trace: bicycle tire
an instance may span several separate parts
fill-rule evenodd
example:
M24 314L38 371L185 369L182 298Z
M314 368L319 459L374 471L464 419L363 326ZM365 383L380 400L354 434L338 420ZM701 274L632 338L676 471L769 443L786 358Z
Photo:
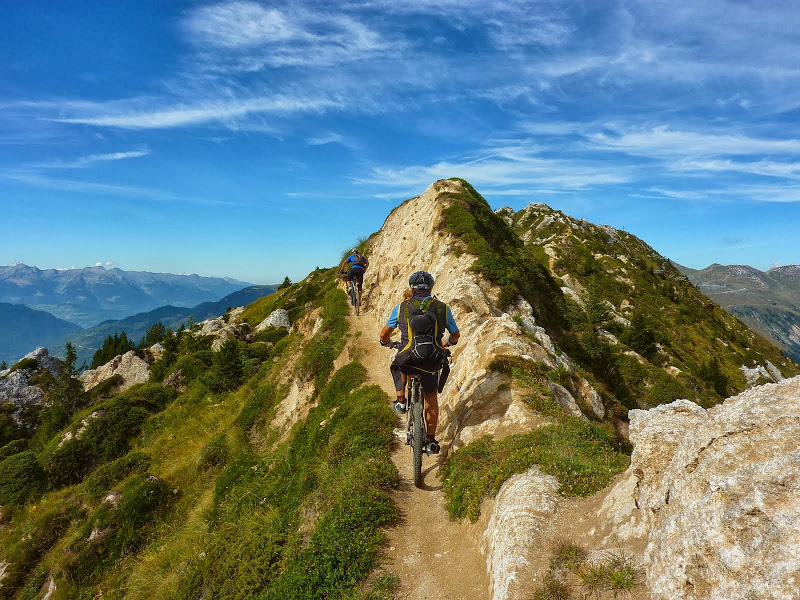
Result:
M421 391L419 382L415 381L412 391L411 407L413 415L412 426L413 482L416 487L422 488L422 456L426 439L426 428L424 416L424 398Z
M359 303L358 293L354 281L351 280L350 285L350 290L349 292L351 304L353 305L356 315L360 314L359 313L359 307L360 301Z

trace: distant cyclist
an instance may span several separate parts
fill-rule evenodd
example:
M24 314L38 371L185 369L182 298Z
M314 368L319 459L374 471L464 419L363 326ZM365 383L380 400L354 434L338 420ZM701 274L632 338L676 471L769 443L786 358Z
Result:
M351 253L342 263L340 267L340 273L346 274L344 279L346 287L352 281L356 281L359 296L359 300L362 296L363 282L364 274L369 265L369 261L355 247ZM349 266L349 270L345 269Z
M438 422L438 392L442 391L446 376L440 377L440 372L447 363L449 352L444 349L456 344L461 336L449 306L430 295L435 280L429 272L417 271L410 276L409 283L411 296L395 306L380 334L381 345L389 346L391 333L399 327L401 334L401 347L390 368L396 391L394 411L401 415L407 411L407 401L405 394L407 375L417 373L421 375L421 382L425 398L425 414L427 433L426 451L434 454L439 452L440 447L435 435ZM449 333L447 341L443 341L445 328Z

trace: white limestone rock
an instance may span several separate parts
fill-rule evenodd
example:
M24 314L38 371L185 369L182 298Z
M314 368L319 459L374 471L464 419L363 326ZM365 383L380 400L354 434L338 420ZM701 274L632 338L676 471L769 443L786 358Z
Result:
M112 360L96 369L86 371L79 376L85 391L89 391L105 380L117 374L122 377L122 382L116 391L121 392L126 390L138 383L143 383L149 381L149 366L147 362L137 356L136 352L132 350L124 354L116 356Z
M754 387L707 411L684 399L646 411L630 411L630 439L634 447L629 470L608 498L598 514L614 520L619 539L639 537L647 541L644 560L653 600L744 600L754 598L795 599L800 581L800 376L779 383Z
M531 565L527 557L539 553L544 542L541 538L543 530L555 512L559 498L558 492L559 484L555 478L540 471L537 466L524 473L516 474L504 482L496 498L491 516L483 536L487 557L487 566L492 586L492 600L503 600L526 597L530 591L520 584L522 572L530 570Z
M265 330L270 327L280 328L281 327L290 330L292 326L289 318L288 313L285 309L276 309L256 327L256 332L260 332Z

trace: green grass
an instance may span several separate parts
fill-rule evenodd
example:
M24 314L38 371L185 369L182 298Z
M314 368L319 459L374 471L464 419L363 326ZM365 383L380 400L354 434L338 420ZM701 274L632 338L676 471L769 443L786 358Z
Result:
M532 598L536 600L576 600L580 598L598 597L601 593L611 593L615 598L620 594L630 593L642 579L641 573L630 556L620 552L603 552L598 559L590 560L586 549L570 541L558 540L554 544L548 570L542 579L542 584L533 591Z
M217 479L212 517L212 538L203 550L203 557L192 564L184 581L170 592L169 599L195 598L199 594L209 594L215 598L291 598L334 597L355 593L361 582L376 565L381 534L380 527L395 519L387 489L396 484L397 474L389 456L394 418L385 395L377 386L357 387L366 378L363 366L353 362L336 372L319 393L319 404L311 410L307 419L293 428L288 440L271 453L243 453L226 466ZM259 422L254 415L258 401L250 398L238 420L240 426Z
M451 518L468 518L475 522L480 514L480 505L484 498L496 495L505 481L514 474L524 472L534 465L538 465L543 472L553 475L559 482L559 492L564 495L585 496L590 495L608 485L616 474L627 468L630 459L618 449L619 445L606 427L589 423L565 413L543 389L540 378L545 377L535 364L515 357L503 357L492 364L495 369L512 373L520 384L528 387L531 392L529 400L532 407L554 421L551 425L543 426L529 433L513 435L499 441L486 437L465 446L450 456L442 468L443 489Z

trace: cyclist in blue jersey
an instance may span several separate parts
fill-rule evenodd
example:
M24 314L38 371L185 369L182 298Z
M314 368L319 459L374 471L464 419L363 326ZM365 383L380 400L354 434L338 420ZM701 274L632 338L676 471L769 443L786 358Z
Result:
M352 280L356 282L359 296L361 299L364 274L369 265L369 261L358 250L354 248L349 256L345 259L340 267L340 273L346 274L344 279L346 288ZM349 271L345 270L349 265Z
M461 334L449 307L431 295L434 278L426 271L417 271L411 275L409 282L411 297L395 306L380 334L381 345L389 346L391 333L399 326L401 334L401 348L389 368L397 391L393 409L399 414L405 413L407 402L405 395L407 374L420 374L425 400L425 416L428 440L425 451L435 454L441 449L435 437L438 420L438 393L442 391L446 378L446 374L440 372L447 363L449 352L444 349L456 344ZM448 332L448 340L443 340L445 328Z

